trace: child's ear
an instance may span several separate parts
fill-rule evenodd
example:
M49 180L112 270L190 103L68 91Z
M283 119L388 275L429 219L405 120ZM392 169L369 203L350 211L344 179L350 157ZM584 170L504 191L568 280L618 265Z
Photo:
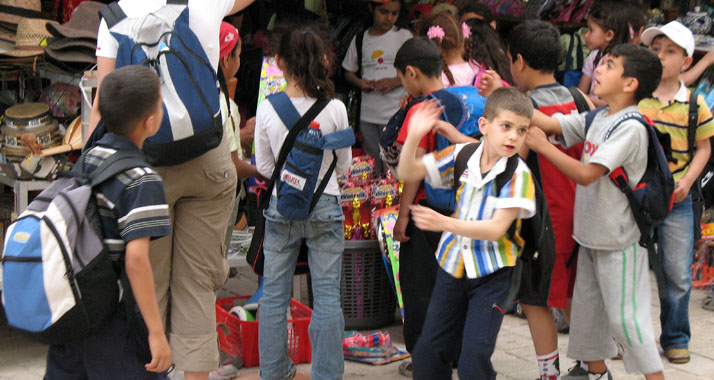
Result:
M613 30L608 30L605 34L605 38L608 43L612 41L614 39L615 33Z
M526 62L522 55L520 53L516 55L516 60L515 64L518 72L522 72L525 70L526 66Z
M408 65L405 67L405 71L404 73L406 77L412 79L416 79L418 73L414 66Z
M275 56L275 60L277 65L280 70L284 72L285 70L285 64L284 60L280 56L276 54Z
M693 62L693 57L689 56L686 56L683 63L681 70L681 72L683 72L689 68Z
M489 121L484 117L483 116L478 119L479 131L483 134L481 135L486 136L487 134L487 129L486 127Z
M638 88L639 86L639 82L636 78L632 77L626 77L624 78L623 79L623 92L627 93L631 93L634 94Z

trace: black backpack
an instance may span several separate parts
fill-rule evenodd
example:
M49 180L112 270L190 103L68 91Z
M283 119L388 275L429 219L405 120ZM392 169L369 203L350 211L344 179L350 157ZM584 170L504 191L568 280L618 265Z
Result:
M521 248L521 253L514 269L510 290L506 299L502 305L508 305L518 297L529 298L535 298L550 287L550 281L555 261L555 241L552 225L543 190L534 176L536 212L532 218L522 219L520 235L526 243ZM478 147L479 143L469 143L463 147L455 159L454 168L454 194L459 186L458 181L466 168L467 163ZM521 159L517 154L508 159L505 170L495 177L495 190L497 195L513 176ZM513 237L516 232L517 219L508 229L506 236Z
M627 197L637 225L641 233L639 244L644 247L649 249L653 248L656 241L655 229L672 210L674 198L674 181L668 164L667 151L671 152L670 135L658 132L651 121L638 112L628 112L617 119L609 129L605 139L609 137L624 121L633 119L639 121L647 130L648 141L647 164L645 172L634 190L629 185L629 177L622 166L611 171L608 175L611 180ZM595 117L604 107L600 107L588 113L585 118L585 138Z

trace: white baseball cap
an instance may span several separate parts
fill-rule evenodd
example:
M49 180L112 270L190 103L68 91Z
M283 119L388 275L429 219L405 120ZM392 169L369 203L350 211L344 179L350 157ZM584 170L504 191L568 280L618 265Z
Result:
M641 37L641 42L647 46L650 46L654 38L663 34L679 46L683 48L688 56L693 56L695 45L693 34L691 30L678 21L672 21L663 26L650 27L644 31Z

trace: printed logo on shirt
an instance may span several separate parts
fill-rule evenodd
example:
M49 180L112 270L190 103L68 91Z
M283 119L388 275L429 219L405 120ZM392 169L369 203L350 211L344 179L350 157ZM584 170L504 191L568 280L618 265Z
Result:
M589 157L595 154L599 146L590 142L591 141L586 141L583 145L583 153Z
M374 60L376 59L379 64L382 64L384 61L382 57L384 55L384 51L378 49L373 52L371 57L373 61Z
M284 169L281 174L281 181L292 187L302 191L304 187L306 182L305 178L288 171Z

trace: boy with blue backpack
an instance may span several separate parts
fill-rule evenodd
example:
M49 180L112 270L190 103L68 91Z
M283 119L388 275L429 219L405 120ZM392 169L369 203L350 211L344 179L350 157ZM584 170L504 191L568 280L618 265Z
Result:
M581 115L556 115L553 119L536 110L532 123L544 131L532 127L526 142L528 147L545 157L561 171L577 183L574 213L573 237L580 245L573 299L568 357L583 360L588 372L586 379L604 380L610 377L603 359L614 357L618 353L613 337L625 348L623 357L627 371L643 373L647 379L663 379L662 366L655 343L650 314L650 287L647 250L638 246L638 241L647 241L651 230L641 211L667 213L667 194L671 197L673 185L664 154L658 143L654 130L637 111L637 101L651 96L658 83L662 67L655 54L642 47L626 44L615 47L596 72L595 93L609 105ZM550 144L543 131L557 135L564 148L583 142L583 152L580 162ZM658 208L636 199L642 191L654 191L662 201ZM646 176L653 181L645 186L639 181Z
M94 188L98 212L101 218L101 234L118 273L125 273L131 288L123 291L124 297L115 314L88 337L77 342L50 345L47 358L46 380L71 379L139 378L144 379L165 378L165 372L171 364L171 353L158 307L149 255L149 243L151 239L171 235L168 207L161 177L147 164L123 171ZM126 66L107 75L102 82L98 106L108 132L89 150L81 156L83 173L90 176L113 157L127 152L142 158L140 148L146 139L157 132L163 115L159 79L150 69L142 66ZM138 311L122 304L135 301Z

